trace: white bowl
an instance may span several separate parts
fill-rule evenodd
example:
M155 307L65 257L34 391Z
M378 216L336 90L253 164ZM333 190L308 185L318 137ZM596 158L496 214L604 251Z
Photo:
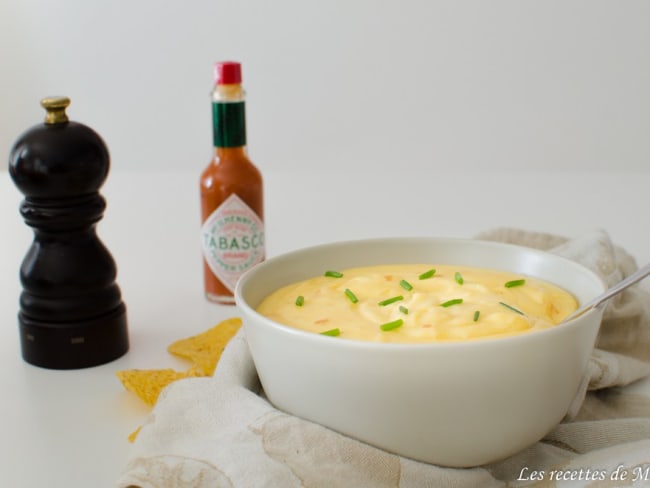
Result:
M555 255L513 245L472 240L429 238L390 238L333 243L300 250L270 259L251 269L239 280L235 294L253 359L266 395L277 408L391 452L433 464L460 467L476 466L502 459L538 441L563 419L580 386L601 323L602 309L593 310L574 320L553 328L509 337L451 343L391 344L356 341L310 333L279 324L258 314L255 309L268 294L285 285L322 274L323 270L380 264L421 263L462 265L510 271L549 281L569 291L583 304L605 290L605 284L597 275L579 264Z

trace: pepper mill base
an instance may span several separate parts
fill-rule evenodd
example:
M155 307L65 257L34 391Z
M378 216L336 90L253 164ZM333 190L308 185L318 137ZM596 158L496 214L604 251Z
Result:
M21 312L18 316L23 360L33 365L50 369L78 369L96 366L110 362L124 355L129 348L126 313L126 306L122 305L109 313L89 320L61 323L49 323L31 319Z

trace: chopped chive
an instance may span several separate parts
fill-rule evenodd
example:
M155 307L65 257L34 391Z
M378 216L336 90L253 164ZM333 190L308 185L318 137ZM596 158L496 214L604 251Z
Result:
M405 289L405 290L410 291L414 288L413 287L409 282L405 280L401 280L400 282L400 286Z
M381 331L388 331L393 330L402 326L403 325L403 321L402 319L398 319L393 321L385 323L380 326Z
M379 306L385 306L394 303L398 301L403 300L403 296L399 295L400 296L395 296L384 300L379 302L378 303Z
M351 290L346 288L345 290L345 294L353 304L358 302L358 298L355 295Z
M407 307L403 306L399 306L399 309L403 314L408 315L409 311Z
M503 302L499 302L501 305L511 310L512 311L517 313L521 315L525 315L523 312L514 307Z
M329 271L325 271L324 276L328 277L339 278L343 277L343 274L337 271L327 270Z
M339 328L335 328L333 329L327 330L323 332L319 333L322 335L331 336L339 336L340 334L340 330Z
M478 321L480 314L480 310L479 312L478 310L474 312L473 321L476 322Z
M519 280L514 280L506 282L504 286L507 288L509 288L521 286L525 284L526 280L524 279L517 279Z
M463 285L464 281L464 280L460 272L456 272L454 278L456 282L460 285Z
M440 306L445 307L447 307L463 303L463 299L462 298L458 298L456 299L452 299L447 301L440 304Z
M304 296L301 295L296 298L295 303L296 306L301 307L304 305Z
M418 279L421 280L429 279L429 278L433 277L436 272L436 270L435 269L431 269L419 275Z

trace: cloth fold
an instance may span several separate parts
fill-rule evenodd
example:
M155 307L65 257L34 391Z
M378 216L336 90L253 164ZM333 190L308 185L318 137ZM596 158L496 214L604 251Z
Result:
M133 446L129 462L117 483L118 488L205 487L401 487L472 487L650 486L650 397L626 392L622 387L650 374L650 292L637 284L608 302L597 343L581 388L565 420L541 441L498 463L470 469L455 469L426 464L389 453L275 409L263 396L243 330L228 343L213 378L191 378L173 383L163 392ZM595 271L611 286L638 268L635 261L626 251L614 245L605 231L600 230L574 239L516 229L497 229L477 235L479 239L508 242L554 252L577 261Z

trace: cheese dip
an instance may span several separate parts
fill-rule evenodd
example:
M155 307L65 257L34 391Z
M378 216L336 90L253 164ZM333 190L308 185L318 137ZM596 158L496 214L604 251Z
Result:
M322 275L284 287L267 296L257 309L259 313L279 323L307 331L357 340L403 343L458 341L489 337L498 337L552 327L577 308L577 301L572 295L555 285L530 277L507 272L461 266L420 264L363 267L341 270L324 270Z

